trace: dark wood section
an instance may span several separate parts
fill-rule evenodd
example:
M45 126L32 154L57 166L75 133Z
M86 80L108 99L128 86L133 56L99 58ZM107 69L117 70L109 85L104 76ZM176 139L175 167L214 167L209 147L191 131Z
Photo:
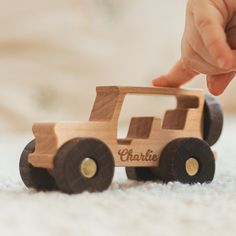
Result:
M35 140L33 140L27 145L23 151L21 156L19 165L20 169L20 174L23 181L25 185L29 188L33 188L39 191L49 191L56 190L57 188L56 184L53 177L52 177L46 169L33 167L28 161L28 157L30 153L34 152L35 148Z
M97 139L91 138L86 138L78 139L78 138L69 141L61 147L55 157L54 162L54 176L57 184L60 190L67 193L80 193L84 191L94 192L97 191L102 191L108 188L112 181L114 173L114 162L112 154L109 148L101 141ZM83 176L80 169L82 161L86 158L91 158L96 162L97 166L97 171L95 176L91 178L87 178Z
M128 133L127 138L138 138L145 139L149 137L151 130L154 118L155 117L133 117L130 124Z
M185 96L178 96L176 97L177 101L177 107L178 109L189 108L198 108L199 106L199 98L194 96L189 96L187 100Z
M165 112L165 116L164 116L162 128L165 129L184 129L186 121L188 110L189 109L174 109L172 110L168 110Z

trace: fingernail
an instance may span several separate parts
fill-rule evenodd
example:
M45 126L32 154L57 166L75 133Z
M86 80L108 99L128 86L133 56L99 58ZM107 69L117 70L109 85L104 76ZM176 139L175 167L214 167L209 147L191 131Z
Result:
M162 83L162 76L160 76L152 80L154 87L156 84L160 85L158 84Z

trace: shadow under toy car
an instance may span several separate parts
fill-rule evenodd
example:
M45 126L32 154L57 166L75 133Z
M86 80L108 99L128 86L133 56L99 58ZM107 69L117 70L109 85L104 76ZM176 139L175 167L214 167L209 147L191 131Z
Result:
M22 179L26 186L45 191L58 190L68 193L79 193L85 191L102 191L108 188L112 181L115 166L126 168L126 172L129 179L144 181L148 180L177 181L188 184L209 182L213 180L215 169L215 158L210 146L214 144L220 136L223 124L223 116L220 106L213 97L205 96L203 91L172 88L106 86L97 88L97 96L88 122L83 123L75 122L36 123L32 126L35 139L26 146L20 158L20 172ZM130 123L127 137L123 139L117 139L117 133L118 119L126 94L145 95L162 95L175 96L177 104L175 109L166 111L163 120L156 117L133 117Z

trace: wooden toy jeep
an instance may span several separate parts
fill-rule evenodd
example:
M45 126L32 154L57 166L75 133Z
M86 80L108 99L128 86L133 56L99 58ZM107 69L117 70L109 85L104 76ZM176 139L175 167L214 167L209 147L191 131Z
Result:
M26 186L45 191L54 190L60 190L67 193L79 193L83 191L102 191L108 188L112 180L115 166L125 167L128 178L143 181L149 180L172 181L177 181L188 184L209 182L213 180L215 169L215 158L210 146L214 144L220 136L223 124L223 115L220 107L213 97L205 96L202 90L189 90L173 88L135 87L128 87L109 86L105 87L97 87L97 96L88 122L84 123L74 122L36 123L32 126L35 139L26 146L20 158L20 172L22 179ZM177 105L175 109L166 111L163 120L155 116L149 117L133 117L130 123L127 137L123 139L117 139L118 118L125 98L127 94L144 95L162 95L175 96Z

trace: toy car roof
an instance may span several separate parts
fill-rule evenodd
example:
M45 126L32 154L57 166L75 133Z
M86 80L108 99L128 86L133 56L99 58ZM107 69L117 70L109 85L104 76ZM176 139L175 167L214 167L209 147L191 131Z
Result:
M197 89L186 89L166 87L142 87L124 86L98 86L95 90L99 93L107 93L126 94L148 94L153 95L157 94L164 95L185 96L197 96L197 97L205 95L203 94L205 93L201 90Z

